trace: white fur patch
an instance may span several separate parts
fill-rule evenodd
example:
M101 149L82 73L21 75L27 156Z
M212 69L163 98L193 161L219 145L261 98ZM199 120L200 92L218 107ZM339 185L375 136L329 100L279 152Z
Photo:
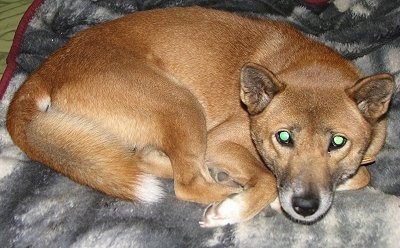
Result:
M51 104L51 98L48 96L47 96L43 97L44 98L38 100L37 102L37 106L40 111L45 112L48 110Z
M241 214L243 210L242 206L243 206L240 195L235 195L235 196L228 198L223 201L219 203L215 203L208 206L204 211L202 220L199 222L200 226L204 228L208 228L222 226L229 224L233 224L241 222L243 220Z
M278 196L270 205L271 208L276 211L280 213L282 212L282 210L279 198Z
M135 187L136 197L141 201L149 203L155 203L159 201L164 195L164 191L162 187L161 183L156 177L149 175L143 175L138 181L138 186Z

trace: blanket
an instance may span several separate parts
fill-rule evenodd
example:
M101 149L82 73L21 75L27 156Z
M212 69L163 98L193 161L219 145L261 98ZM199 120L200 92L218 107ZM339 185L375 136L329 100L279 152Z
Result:
M0 108L0 247L326 247L400 247L400 96L398 88L400 80L400 0L336 0L332 1L244 0L215 1L209 0L49 0L36 0L23 19L8 59L8 66L0 85L3 93ZM395 76L397 87L391 106L388 133L385 146L374 164L368 167L373 176L369 186L362 190L337 193L332 207L325 218L312 225L305 225L293 222L286 217L267 208L251 220L240 224L210 229L200 229L198 222L201 217L204 205L175 200L171 179L162 181L167 193L161 201L155 204L134 203L112 198L78 184L38 163L30 160L12 142L5 128L5 118L8 105L13 94L29 75L53 52L78 32L102 22L108 21L136 11L145 11L149 9L193 5L220 9L258 18L274 19L290 23L311 37L324 43L353 61L366 74L389 72Z

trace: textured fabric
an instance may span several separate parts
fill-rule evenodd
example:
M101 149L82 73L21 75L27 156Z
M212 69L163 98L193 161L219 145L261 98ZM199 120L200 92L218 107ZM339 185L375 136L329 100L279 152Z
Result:
M249 221L241 224L212 229L201 229L198 225L204 206L175 200L171 181L162 181L168 194L161 202L151 205L127 202L109 197L77 184L37 163L30 161L11 141L5 128L5 115L12 95L30 73L42 63L44 59L77 32L101 22L117 18L128 13L155 8L189 5L197 5L237 12L241 14L290 22L304 32L330 46L352 60L367 74L386 71L394 74L399 86L400 52L400 0L337 0L322 8L307 8L301 5L301 1L277 0L247 1L243 0L221 1L199 0L140 1L118 0L47 0L38 8L25 33L16 57L16 67L0 106L0 244L4 247L225 247L399 247L400 241L400 124L400 97L397 89L389 115L389 128L385 147L374 164L369 166L373 179L370 187L359 191L337 193L332 208L322 220L313 225L303 225L295 223L282 214L277 214L267 209Z

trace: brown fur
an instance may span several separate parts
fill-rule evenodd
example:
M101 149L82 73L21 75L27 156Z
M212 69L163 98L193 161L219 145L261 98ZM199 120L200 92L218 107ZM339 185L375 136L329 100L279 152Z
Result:
M356 67L330 49L306 37L288 25L270 21L250 19L223 12L198 8L178 8L140 12L87 30L79 34L47 60L25 83L16 94L10 106L7 118L7 126L13 140L28 156L77 181L113 196L133 200L156 201L160 192L149 174L174 179L175 192L179 199L211 204L204 213L202 226L209 227L249 220L279 195L283 209L298 221L311 222L321 217L329 208L334 189L350 177L341 189L356 189L369 184L369 174L364 166L356 173L363 158L371 161L383 146L386 128L384 115L387 110L394 86L392 77L386 73L364 78ZM347 142L341 149L329 150L329 144L336 133L347 137ZM275 135L281 130L288 130L294 139L291 145L281 145ZM209 167L216 177L225 175L222 183L216 183L208 172Z

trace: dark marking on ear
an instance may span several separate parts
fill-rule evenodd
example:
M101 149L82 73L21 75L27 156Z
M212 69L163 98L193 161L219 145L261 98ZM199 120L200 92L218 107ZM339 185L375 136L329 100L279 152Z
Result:
M279 81L273 73L259 65L251 63L248 63L242 68L240 81L241 87L240 95L242 102L246 105L248 112L252 115L262 112L276 94L282 91L285 87L285 85Z
M351 98L355 101L359 109L366 119L371 121L375 121L387 112L390 101L392 96L394 92L395 84L392 75L384 73L363 78L358 81L354 86L347 90L347 92Z

